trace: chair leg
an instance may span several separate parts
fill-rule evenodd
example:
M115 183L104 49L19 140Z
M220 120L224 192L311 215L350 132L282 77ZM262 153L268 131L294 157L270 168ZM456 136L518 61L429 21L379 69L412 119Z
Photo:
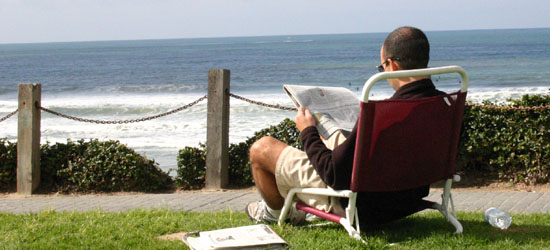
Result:
M442 204L436 204L434 208L438 209L443 216L456 228L455 234L459 234L463 232L463 228L461 224L457 219L453 201L451 193L451 187L453 179L447 179L445 183L445 187L442 196ZM454 178L457 182L461 178L456 174ZM452 214L449 210L449 202L451 204Z
M344 218L340 220L340 224L345 228L348 233L349 236L357 240L359 240L365 244L366 244L366 241L365 241L361 238L359 230L359 226L357 224L357 229L352 226L352 224L348 218Z
M295 206L295 202L293 202L294 195L297 193L295 191L291 189L287 195L286 199L285 197L284 205L280 214L278 221L278 225L281 226L283 222L287 219L289 211L291 206Z
M348 233L350 237L359 240L366 245L366 241L363 240L360 235L360 229L358 213L357 213L355 205L357 196L357 193L352 193L348 196L349 200L348 207L344 210L346 210L346 216L341 218L338 223L343 226ZM278 221L278 225L280 225L285 221L288 216L289 211L291 206L296 206L296 202L293 201L293 198L296 193L296 189L291 189L287 195Z
M348 207L345 209L346 217L340 220L340 224L345 228L349 235L349 236L353 238L361 241L362 243L367 244L366 241L363 240L360 235L360 228L359 219L357 211L356 206L357 193L352 193L349 198ZM355 225L355 227L352 226Z

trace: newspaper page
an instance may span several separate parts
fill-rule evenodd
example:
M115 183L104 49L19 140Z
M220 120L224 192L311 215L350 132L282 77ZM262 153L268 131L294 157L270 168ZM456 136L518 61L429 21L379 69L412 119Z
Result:
M336 131L341 130L346 134L352 130L358 118L360 102L356 95L347 88L339 87L324 87L314 86L292 85L283 85L284 90L297 107L306 107L310 109L313 115L317 118L318 122L317 128L321 136L326 139Z
M288 246L287 242L278 236L269 226L262 224L247 226L210 231L196 233L200 237L192 237L194 233L188 233L183 235L182 240L192 249L200 250L207 249L282 249Z

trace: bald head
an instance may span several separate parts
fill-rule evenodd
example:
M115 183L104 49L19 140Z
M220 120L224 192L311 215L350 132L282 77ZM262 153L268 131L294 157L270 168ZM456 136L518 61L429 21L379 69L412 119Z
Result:
M382 47L384 59L391 58L399 65L401 69L416 69L425 68L428 66L429 58L429 53L430 47L426 35L419 29L406 26L398 28L390 33L385 40Z

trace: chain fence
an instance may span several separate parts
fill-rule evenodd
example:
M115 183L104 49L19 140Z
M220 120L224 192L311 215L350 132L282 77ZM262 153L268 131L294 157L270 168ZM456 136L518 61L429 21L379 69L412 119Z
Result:
M232 93L229 93L230 96L243 101L253 104L266 107L279 109L289 111L297 111L297 108L291 107L283 106L276 104L274 105L252 100Z
M40 106L38 108L48 113L58 116L77 121L82 122L94 123L99 124L124 124L141 122L155 119L176 113L193 106L207 98L207 95L205 95L190 103L173 110L167 112L152 116L137 119L121 120L97 120L81 118L60 113Z
M0 122L2 122L8 119L14 115L18 112L18 109L16 109L16 110L12 112L1 118L0 117Z
M167 112L152 116L142 118L125 120L98 120L82 118L65 114L40 106L38 108L48 113L61 117L81 122L84 122L100 124L124 124L141 122L155 119L170 115L191 107L208 98L206 94L193 102ZM487 109L505 111L535 111L550 110L550 105L543 106L521 107L516 107L492 105L487 105L479 103L466 102L466 105L473 107ZM270 108L273 108L288 111L296 111L298 108L285 106L277 104L270 104L253 100L229 92L229 96L252 104ZM0 122L7 120L18 112L18 108L16 110L8 114L0 119Z
M537 111L546 110L550 109L550 105L543 106L523 107L497 106L499 105L488 105L477 103L467 102L466 105L468 106L494 110L513 111ZM253 104L261 106L273 108L290 111L297 111L297 108L278 105L269 104L258 101L256 101L231 93L229 93L230 96L243 101Z

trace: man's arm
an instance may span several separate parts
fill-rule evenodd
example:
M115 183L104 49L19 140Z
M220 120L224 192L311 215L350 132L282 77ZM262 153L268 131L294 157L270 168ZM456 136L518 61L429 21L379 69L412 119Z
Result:
M301 132L306 128L312 126L316 126L317 122L317 120L313 116L308 108L298 107L297 115L296 116L295 121L297 129Z
M299 108L295 119L296 126L300 132L300 138L310 161L321 178L328 186L338 189L349 188L350 174L345 174L348 172L343 165L337 172L335 161L332 150L328 149L321 139L316 127L316 120L308 109ZM337 152L338 148L335 149Z

